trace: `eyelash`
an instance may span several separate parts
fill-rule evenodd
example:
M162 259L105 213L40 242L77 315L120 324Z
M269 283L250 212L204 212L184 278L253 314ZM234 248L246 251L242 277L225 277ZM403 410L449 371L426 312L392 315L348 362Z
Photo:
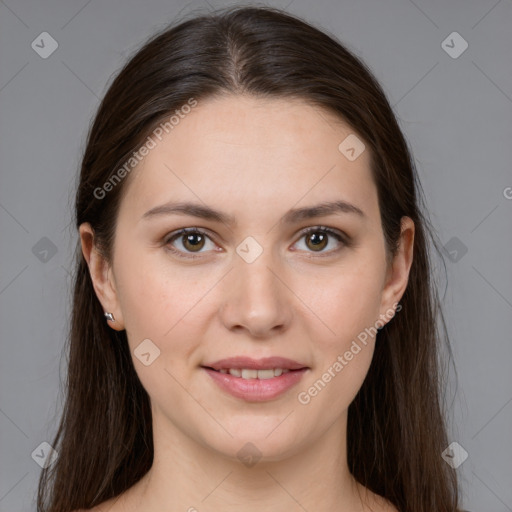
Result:
M320 232L325 233L333 237L342 244L342 248L329 251L325 253L317 253L313 256L308 257L324 257L340 251L344 247L350 247L351 243L349 237L343 235L332 229L325 226L314 226L301 231L298 241L310 234ZM185 253L169 245L170 243L181 236L192 234L200 234L210 239L211 240L210 235L205 231L199 228L184 228L171 234L165 238L164 243L168 250L175 254L179 257L187 259L197 259L202 257L199 253L192 255L194 253Z

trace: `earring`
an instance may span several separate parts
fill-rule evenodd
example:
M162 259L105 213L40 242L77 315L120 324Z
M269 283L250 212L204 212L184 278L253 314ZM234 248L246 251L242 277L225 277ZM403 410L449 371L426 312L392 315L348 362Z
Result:
M115 320L115 319L113 314L109 312L105 312L104 315L107 319L109 321L114 322Z

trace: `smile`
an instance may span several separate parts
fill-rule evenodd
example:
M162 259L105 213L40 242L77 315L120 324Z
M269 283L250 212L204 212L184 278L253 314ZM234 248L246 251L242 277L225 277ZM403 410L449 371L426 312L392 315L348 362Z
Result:
M245 369L232 368L228 369L223 369L217 370L221 373L225 374L229 374L235 377L246 379L259 379L263 380L268 379L279 376L290 371L289 369L276 368L272 369L263 369L259 370L251 369Z
M284 395L288 391L299 383L303 376L310 368L305 368L294 370L277 368L273 369L263 369L259 370L251 369L224 369L217 370L207 367L201 367L211 378L221 391L230 395L248 402L262 402L272 400Z

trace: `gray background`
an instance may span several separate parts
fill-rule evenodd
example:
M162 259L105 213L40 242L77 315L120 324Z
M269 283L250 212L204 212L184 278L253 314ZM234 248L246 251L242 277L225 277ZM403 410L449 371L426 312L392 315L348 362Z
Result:
M512 384L511 363L512 273L512 115L512 0L449 1L433 0L367 0L327 1L285 0L268 3L299 15L341 39L369 65L385 89L413 151L435 229L446 248L447 281L441 284L449 332L458 373L458 387L451 386L447 401L452 404L450 440L458 442L470 455L458 469L465 508L474 512L512 511ZM0 327L1 331L0 378L0 512L32 511L40 467L36 462L40 444L53 438L61 405L65 360L62 354L70 311L71 259L77 236L71 224L75 180L88 126L110 79L147 36L190 10L225 6L229 3L150 0L70 1L0 0L0 153L1 157L0 218ZM41 46L41 32L47 32L59 43L56 51L44 60L31 46L33 40ZM456 30L470 46L456 58L448 54L462 50L462 40L446 38Z

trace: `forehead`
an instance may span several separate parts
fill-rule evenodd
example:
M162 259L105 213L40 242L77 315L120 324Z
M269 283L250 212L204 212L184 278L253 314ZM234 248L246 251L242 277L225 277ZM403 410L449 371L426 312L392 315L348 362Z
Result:
M123 202L129 202L131 214L141 214L155 205L175 199L187 199L201 201L236 215L245 209L286 208L307 205L327 200L343 199L364 206L369 215L376 214L377 196L370 169L370 154L366 148L355 160L350 160L338 146L349 137L357 137L353 129L341 119L330 112L297 99L265 99L244 95L236 96L230 95L201 101L188 113L174 119L178 121L159 138L152 136L155 145L132 172Z

